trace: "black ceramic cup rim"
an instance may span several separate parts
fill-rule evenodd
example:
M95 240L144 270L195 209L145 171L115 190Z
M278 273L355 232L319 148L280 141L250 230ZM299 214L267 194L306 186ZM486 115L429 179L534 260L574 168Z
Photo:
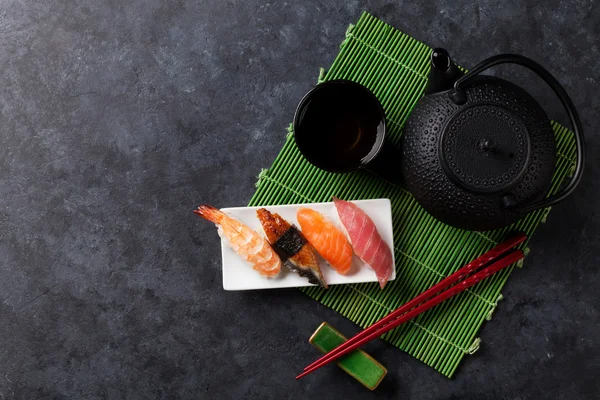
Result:
M367 166L382 150L387 134L387 127L384 109L379 101L373 93L366 87L358 83L348 80L339 79L322 82L309 91L300 101L296 109L293 121L293 131L297 146L301 153L310 163L323 170L331 172L350 172ZM362 160L361 164L357 167L341 168L336 168L326 167L317 160L309 156L307 152L303 150L297 139L301 134L299 128L301 116L303 111L310 101L318 95L320 91L326 88L339 85L350 86L359 90L367 94L372 100L377 109L383 125L383 134L378 137L378 141L368 155L368 158Z

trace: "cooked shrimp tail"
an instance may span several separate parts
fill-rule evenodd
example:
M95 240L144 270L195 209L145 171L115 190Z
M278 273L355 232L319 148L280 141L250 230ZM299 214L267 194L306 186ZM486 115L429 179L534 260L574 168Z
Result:
M222 211L212 206L206 204L202 204L195 210L193 212L203 218L216 224L218 224L222 220L225 215Z

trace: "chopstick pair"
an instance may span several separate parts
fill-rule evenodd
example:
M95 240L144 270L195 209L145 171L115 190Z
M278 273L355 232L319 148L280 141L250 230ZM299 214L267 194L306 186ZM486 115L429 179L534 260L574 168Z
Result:
M441 281L372 325L329 352L305 368L303 373L297 376L296 380L301 378L391 330L470 287L493 274L505 268L524 257L523 250L513 248L524 242L528 237L521 232L511 237Z

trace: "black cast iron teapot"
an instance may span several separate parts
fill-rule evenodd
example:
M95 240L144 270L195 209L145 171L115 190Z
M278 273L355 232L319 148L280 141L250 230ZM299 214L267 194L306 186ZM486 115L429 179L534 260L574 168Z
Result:
M421 205L432 215L443 222L456 227L473 230L487 230L501 228L514 222L529 212L555 204L571 194L581 179L584 161L584 142L581 124L573 103L563 88L551 74L537 63L523 56L510 54L494 56L482 62L465 74L453 63L445 49L434 49L431 56L431 69L424 96L416 105L407 121L403 136L402 170L407 187ZM567 111L575 136L577 147L577 162L572 179L561 191L551 196L545 197L553 176L556 161L556 147L554 134L547 115L535 99L519 86L500 78L479 74L490 67L505 63L519 64L535 72L553 89Z

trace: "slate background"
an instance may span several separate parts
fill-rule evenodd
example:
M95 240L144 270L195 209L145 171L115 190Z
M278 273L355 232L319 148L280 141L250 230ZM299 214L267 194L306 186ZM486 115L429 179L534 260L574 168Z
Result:
M592 1L355 1L229 1L5 0L0 5L0 399L102 399L197 398L217 399L354 398L477 399L600 398L598 375L600 369L598 299L600 249L599 148L600 75L598 67L600 7ZM219 246L215 229L190 213L202 201L223 207L244 205L249 200L260 168L269 166L282 145L297 102L315 84L319 66L330 66L346 28L366 10L430 45L447 47L458 63L467 67L497 52L516 52L530 56L549 68L564 85L578 107L587 137L587 171L577 192L554 210L534 237L525 268L512 275L493 320L481 330L482 350L467 358L452 381L398 350L379 341L367 349L391 371L377 391L371 394L335 367L327 368L297 383L292 377L317 355L305 340L324 319L349 335L358 331L353 324L295 290L225 293L221 287ZM532 91L555 119L566 121L558 103L540 81L521 69L498 70Z

